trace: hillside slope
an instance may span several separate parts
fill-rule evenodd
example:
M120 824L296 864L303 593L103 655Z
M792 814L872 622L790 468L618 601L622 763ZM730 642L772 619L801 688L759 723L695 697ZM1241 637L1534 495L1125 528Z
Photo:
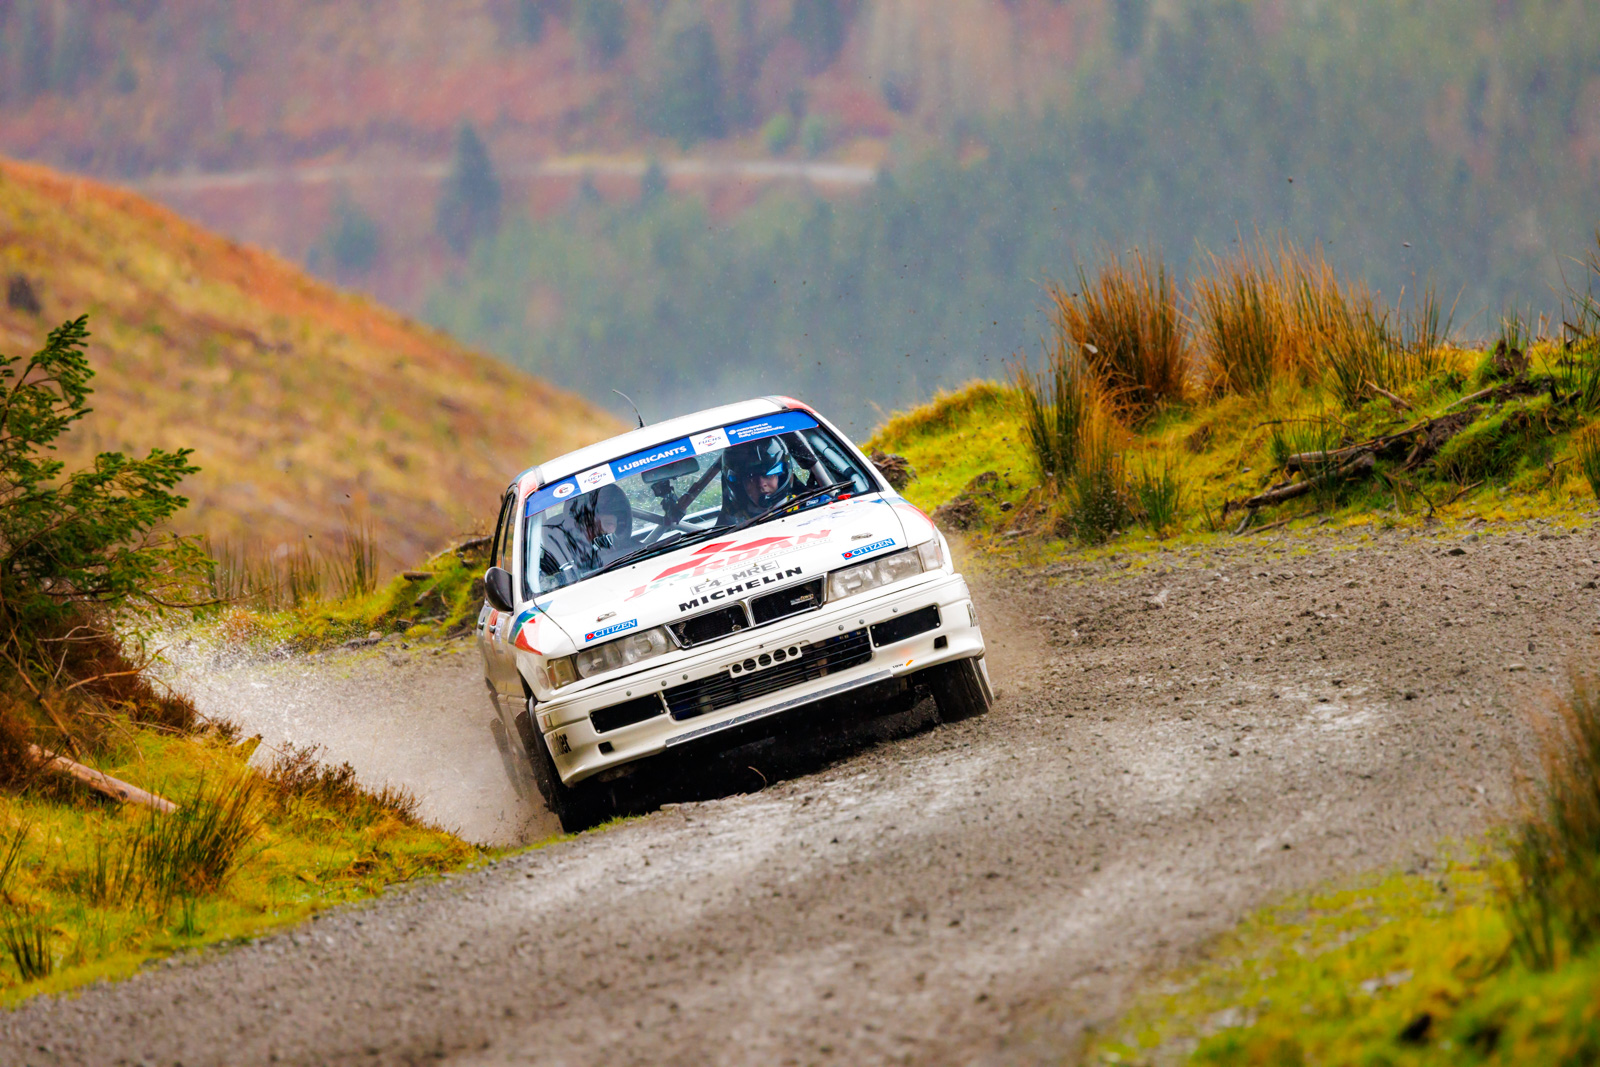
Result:
M488 515L498 491L519 468L613 432L609 415L363 298L337 291L269 254L208 233L129 193L29 165L0 161L0 269L9 281L0 314L0 351L32 352L53 325L84 312L90 315L95 412L65 441L69 460L100 450L192 447L202 471L183 487L194 503L182 520L190 530L267 547L340 532L348 514L371 517L385 557L404 562Z

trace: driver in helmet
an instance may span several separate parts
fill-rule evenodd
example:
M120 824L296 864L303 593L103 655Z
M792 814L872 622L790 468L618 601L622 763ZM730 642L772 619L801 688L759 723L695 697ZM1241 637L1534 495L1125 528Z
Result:
M733 445L724 452L722 459L723 502L717 525L730 525L756 516L787 500L795 494L797 487L794 458L780 437L768 437L760 440Z

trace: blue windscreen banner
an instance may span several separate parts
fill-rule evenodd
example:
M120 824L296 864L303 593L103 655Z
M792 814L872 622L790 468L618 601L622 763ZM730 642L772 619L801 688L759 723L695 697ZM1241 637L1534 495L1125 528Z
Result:
M528 496L525 515L532 515L545 510L576 494L588 493L622 478L640 474L703 453L722 449L731 445L813 428L818 425L815 419L802 412L791 410L707 430L678 440L665 442L544 486Z

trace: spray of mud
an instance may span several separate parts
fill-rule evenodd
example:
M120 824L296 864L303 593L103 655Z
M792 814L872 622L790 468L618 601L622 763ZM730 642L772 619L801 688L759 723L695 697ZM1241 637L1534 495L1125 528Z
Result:
M362 784L375 789L387 784L405 788L418 798L421 818L479 844L508 847L558 834L560 826L535 793L521 796L511 780L490 732L491 706L485 695L481 658L468 641L403 650L396 645L291 658L220 653L217 648L181 640L168 648L166 674L169 683L190 695L205 716L235 722L246 736L261 735L262 744L252 761L264 765L284 746L320 745L319 760L353 765Z

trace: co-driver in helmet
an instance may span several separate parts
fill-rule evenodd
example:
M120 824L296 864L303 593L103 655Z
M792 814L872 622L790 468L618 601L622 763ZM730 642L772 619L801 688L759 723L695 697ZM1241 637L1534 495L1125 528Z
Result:
M559 584L575 581L634 550L632 507L620 486L611 484L579 497L570 504L566 515L561 521L545 527L540 565L541 572L547 575L567 574Z

